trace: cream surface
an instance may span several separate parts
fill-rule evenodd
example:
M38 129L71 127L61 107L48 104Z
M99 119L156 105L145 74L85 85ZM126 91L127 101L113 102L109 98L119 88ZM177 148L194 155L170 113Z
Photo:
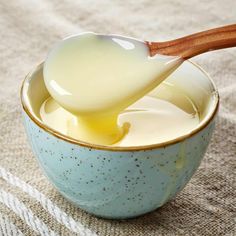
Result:
M118 126L124 129L125 133L121 140L113 144L113 146L135 146L159 143L174 139L189 132L199 124L199 116L196 109L190 99L176 89L166 83L162 90L162 94L171 94L175 91L177 91L174 95L167 100L160 99L154 96L146 96L136 102L119 114L118 119ZM91 132L86 132L86 126L82 123L78 117L67 111L57 104L50 96L41 106L40 114L44 123L56 130L75 139L96 143L101 143L96 133L90 136Z
M143 42L133 39L117 36L106 36L89 33L70 37L57 44L49 54L44 66L44 78L46 86L51 96L55 99L58 104L71 113L76 114L77 121L80 125L79 129L69 129L70 135L78 137L82 140L95 143L112 145L123 138L127 132L127 127L119 124L117 120L119 113L149 92L159 84L182 63L181 59L174 57L160 56L150 57L148 48ZM48 107L53 106L53 101L48 101ZM62 115L62 109L60 107L58 116ZM75 123L70 123L71 127Z

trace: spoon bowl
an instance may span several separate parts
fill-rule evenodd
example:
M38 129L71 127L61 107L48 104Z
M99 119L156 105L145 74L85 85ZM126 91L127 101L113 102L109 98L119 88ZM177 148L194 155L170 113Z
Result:
M44 78L46 86L51 96L63 107L67 110L77 115L88 117L92 113L96 113L96 120L99 116L103 117L118 113L136 101L154 88L182 63L181 59L177 57L158 55L150 58L148 45L143 41L118 35L103 35L87 32L66 38L55 45L49 53L44 64Z

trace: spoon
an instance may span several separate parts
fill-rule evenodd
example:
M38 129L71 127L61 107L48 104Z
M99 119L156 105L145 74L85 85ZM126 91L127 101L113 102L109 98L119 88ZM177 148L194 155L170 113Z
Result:
M122 36L112 35L104 35L92 33L83 33L69 37L59 42L50 52L44 65L44 79L46 87L53 98L63 107L72 113L82 115L90 118L95 115L94 120L104 120L104 113L109 117L111 113L119 114L119 112L142 97L157 86L179 67L183 61L197 55L213 50L236 46L236 24L201 32L170 41L162 42L147 42Z
M146 42L122 36L112 35L104 35L92 33L83 33L69 37L59 42L50 52L44 64L44 72L43 70L45 84L50 94L57 103L76 117L73 124L70 132L75 132L78 137L89 142L97 142L98 139L100 144L111 144L115 143L119 140L127 133L128 127L118 125L117 120L120 112L139 99L146 95L150 91L156 87L181 65L184 60L208 51L224 48L236 46L236 24L198 33L175 40L164 42ZM51 109L49 104L45 110L45 115Z
M215 50L232 47L236 47L236 24L234 24L225 26L204 31L173 40L164 42L146 42L149 48L151 57L158 54L173 56L178 56L184 59L188 59L190 58L209 51Z

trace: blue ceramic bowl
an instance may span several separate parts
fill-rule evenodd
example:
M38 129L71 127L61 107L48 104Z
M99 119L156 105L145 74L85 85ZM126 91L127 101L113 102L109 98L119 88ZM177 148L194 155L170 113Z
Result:
M88 212L101 217L115 219L124 219L138 216L154 210L173 198L187 183L197 169L205 153L214 128L214 119L216 115L219 102L219 98L215 86L207 74L197 66L187 61L167 79L173 83L176 83L192 100L200 111L201 119L200 125L190 132L174 140L158 144L134 147L114 147L95 145L72 139L48 127L39 118L39 108L41 104L49 95L44 84L42 70L43 64L39 65L34 71L27 76L23 83L21 93L24 122L30 144L39 163L45 174L63 196L80 208Z

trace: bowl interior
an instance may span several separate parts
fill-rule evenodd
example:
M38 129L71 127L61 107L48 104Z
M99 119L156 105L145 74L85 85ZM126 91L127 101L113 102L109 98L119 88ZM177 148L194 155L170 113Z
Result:
M214 84L207 74L198 66L189 61L185 61L173 74L171 74L165 82L173 84L178 87L178 91L179 91L191 99L198 111L200 116L200 123L194 130L190 130L188 134L181 136L183 138L192 133L195 133L199 130L206 125L206 124L214 115L217 109L219 100L218 93ZM33 120L42 127L46 127L46 130L55 134L55 131L49 127L48 127L41 121L39 113L40 107L44 100L50 96L45 86L43 78L43 62L31 73L27 75L23 83L22 87L21 96L22 104L24 109ZM167 94L163 92L164 86L160 85L148 94L151 96L155 96L161 98L165 100L173 100L173 94ZM66 136L66 139L68 140L73 139ZM74 141L75 142L81 143L79 141ZM65 136L61 134L60 137ZM165 144L163 142L163 147ZM159 146L162 144L158 144Z

